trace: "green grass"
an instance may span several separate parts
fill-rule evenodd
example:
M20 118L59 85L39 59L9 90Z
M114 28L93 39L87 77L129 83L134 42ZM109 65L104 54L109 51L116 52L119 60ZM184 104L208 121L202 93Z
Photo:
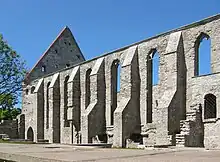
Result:
M0 139L0 143L5 143L18 144L34 144L34 142L30 141L12 141Z

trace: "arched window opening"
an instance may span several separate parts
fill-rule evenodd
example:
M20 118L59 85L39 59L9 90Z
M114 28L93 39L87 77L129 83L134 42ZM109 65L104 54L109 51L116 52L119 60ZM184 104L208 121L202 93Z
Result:
M152 61L152 65L151 63L152 69L152 83L153 85L157 85L159 81L159 55L157 51L155 49L152 54L152 59L151 57Z
M46 129L50 128L49 127L49 90L50 82L47 83L46 97Z
M92 70L91 69L91 68L87 70L86 73L86 80L85 78L86 84L85 82L86 89L85 104L85 108L87 108L90 103L90 97L91 93L90 84L90 75Z
M201 33L199 37L197 39L195 45L195 76L206 75L211 73L211 40L209 36L210 35L204 34L206 33Z
M120 81L121 67L120 63L119 65L118 63L117 70L117 92L119 92L121 87L119 86L121 86Z
M215 118L216 118L216 96L212 94L207 94L206 96L205 94L204 101L204 119Z
M68 84L69 76L66 76L64 82L64 127L69 127L70 126L68 121L67 119L67 115L68 105L67 107L68 99Z
M25 91L26 96L27 94L28 96L29 91L27 88Z
M33 85L31 88L31 94L33 94L35 89L35 87Z
M159 55L156 49L152 49L149 53L147 59L147 123L152 123L152 116L153 98L153 86L158 84L159 82L159 66L160 62L159 59Z
M114 123L114 112L117 107L117 92L121 91L120 90L120 77L121 67L119 61L120 60L114 60L111 67L111 111L110 124L113 125Z
M29 126L27 133L27 139L31 141L33 141L34 140L34 136L33 129L30 127Z

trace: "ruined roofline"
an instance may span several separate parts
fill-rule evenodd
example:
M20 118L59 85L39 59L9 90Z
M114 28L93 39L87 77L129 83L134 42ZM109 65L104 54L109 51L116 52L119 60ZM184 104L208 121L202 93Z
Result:
M171 33L180 31L189 29L190 28L205 24L215 20L220 19L220 14L215 14L217 15L211 16L206 18L195 22L187 25L185 25L175 29L172 29L166 32L163 32L157 35L140 41L117 49L104 54L82 62L74 65L57 71L43 76L43 78L50 76L51 76L56 73L62 72L62 71L70 69L83 64L93 61L99 58L104 57L113 53L122 51L128 49L128 48L141 43L146 42L159 37L167 35ZM39 79L34 79L37 80Z

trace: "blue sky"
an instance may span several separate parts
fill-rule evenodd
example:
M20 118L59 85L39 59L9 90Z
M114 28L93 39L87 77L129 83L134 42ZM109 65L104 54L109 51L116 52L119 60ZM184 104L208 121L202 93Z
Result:
M210 16L220 13L220 0L184 0L180 1L176 0L58 0L1 0L1 6L0 13L1 17L0 32L8 42L22 57L27 62L27 66L30 70L61 30L66 26L70 28L82 51L86 59L90 59L110 51L133 43L147 38L168 30L179 27Z
M1 5L0 14L1 16L0 31L11 46L21 55L23 59L27 61L27 65L29 69L31 68L66 24L71 29L83 53L87 60L91 58L121 47L152 36L171 29L211 16L220 12L220 0L186 0L182 1L172 0L101 0L58 0L21 0L17 1L13 0L1 0Z

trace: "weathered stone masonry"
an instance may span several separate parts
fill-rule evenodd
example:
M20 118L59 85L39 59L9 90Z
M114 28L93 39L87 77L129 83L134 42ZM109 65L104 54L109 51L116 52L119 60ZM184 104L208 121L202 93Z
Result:
M220 14L200 21L156 36L106 54L88 61L84 61L84 58L77 45L69 29L64 30L53 44L48 49L50 57L46 54L41 59L29 74L23 85L23 105L22 116L26 123L19 125L21 137L25 135L25 138L31 138L36 142L42 139L47 140L52 143L112 143L114 147L128 147L137 144L142 144L147 147L154 146L167 146L171 145L182 146L188 146L212 148L220 148L220 85ZM206 75L199 75L199 49L201 41L206 38L211 40L211 73ZM158 84L153 85L152 80L153 76L153 59L156 52L159 54L159 79ZM120 78L120 91L117 93L117 78ZM52 63L53 66L49 66L50 71L45 71L48 65L44 62ZM120 65L121 68L119 75L117 70ZM68 46L67 37L70 42L70 47ZM38 74L40 67L42 71ZM57 55L57 51L62 51L58 54Z

